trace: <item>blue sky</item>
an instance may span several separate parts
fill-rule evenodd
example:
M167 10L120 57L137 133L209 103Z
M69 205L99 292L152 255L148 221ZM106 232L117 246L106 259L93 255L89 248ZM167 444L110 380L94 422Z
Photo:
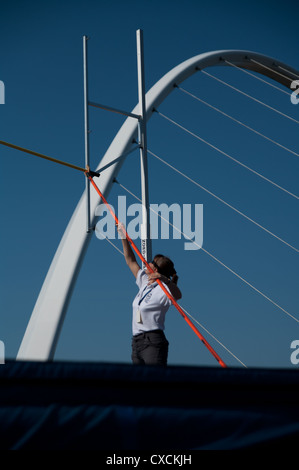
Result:
M0 78L5 84L5 104L0 107L1 139L84 167L82 36L89 35L89 80L90 100L131 111L137 102L136 30L142 28L144 33L146 90L172 68L187 59L204 52L225 49L244 49L268 55L298 69L298 3L294 1L207 2L193 1L53 1L40 2L2 1L0 20L1 63ZM1 293L0 338L5 344L6 356L13 359L16 355L40 289L60 240L85 186L84 176L80 173L3 147L1 151ZM292 341L299 338L298 323L203 252L184 250L184 240L153 240L153 251L165 253L174 260L183 296L180 304L248 367L272 367L295 368L290 359ZM204 204L204 248L295 317L299 319L298 254L171 170L149 155L149 190L151 203ZM94 237L85 258L67 314L56 353L55 359L118 362L130 363L131 319L131 304L137 289L120 254L106 242ZM298 200L267 183L157 115L148 123L148 148L294 247L299 247ZM299 158L259 137L176 89L161 106L160 111L227 153L298 196ZM203 74L198 73L184 83L184 88L269 137L298 153L298 124L256 103ZM166 334L170 343L169 364L208 366L219 366L173 307L167 313ZM299 121L299 106L292 105L289 96L235 69L213 67L209 72ZM91 140L91 166L97 166L124 119L120 116L91 108L90 114ZM136 151L128 158L119 175L119 182L140 196L139 157ZM203 334L228 365L241 368L240 363L202 329ZM118 195L126 195L128 204L137 202L115 185L108 199L116 208Z

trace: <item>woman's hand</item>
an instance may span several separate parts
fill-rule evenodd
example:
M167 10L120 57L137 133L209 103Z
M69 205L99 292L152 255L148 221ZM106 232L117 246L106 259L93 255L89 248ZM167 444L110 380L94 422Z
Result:
M117 225L117 230L119 234L121 239L125 239L126 237L126 231L124 226L120 221Z
M174 300L179 300L182 296L181 292L177 285L165 276L160 274L159 272L155 272L151 273L148 273L148 285L150 285L154 283L158 279L162 282L167 285L169 290L170 290L171 295L176 299Z
M158 279L162 282L166 284L170 283L169 282L169 279L165 276L161 274L158 272L148 273L148 284L150 285L154 283Z

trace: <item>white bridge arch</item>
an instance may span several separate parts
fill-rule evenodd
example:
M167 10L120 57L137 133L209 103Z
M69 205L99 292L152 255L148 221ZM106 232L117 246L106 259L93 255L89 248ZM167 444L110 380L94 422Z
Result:
M59 245L41 289L17 355L17 360L33 360L44 361L53 359L63 323L78 274L92 235L92 233L87 233L85 223L86 213L85 194L84 192L71 218ZM187 60L174 68L162 77L146 94L146 121L152 116L154 108L158 107L171 92L174 88L199 70L212 66L225 66L230 62L239 67L251 70L267 76L289 88L292 81L299 75L298 71L273 58L257 53L241 50L222 50L200 54ZM98 169L109 164L119 156L123 155L130 150L138 134L138 123L136 119L128 117L116 135L97 168ZM118 174L125 159L124 155L123 157L106 169L100 178L100 187L104 197L108 197L114 179ZM90 205L92 217L91 224L94 225L94 212L101 200L96 192L92 191L90 197ZM139 114L138 104L131 113Z

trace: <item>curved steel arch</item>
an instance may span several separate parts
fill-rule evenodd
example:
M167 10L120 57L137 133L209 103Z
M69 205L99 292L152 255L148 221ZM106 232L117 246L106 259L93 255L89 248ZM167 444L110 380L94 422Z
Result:
M41 289L16 358L22 360L49 360L53 359L62 326L79 271L92 235L87 233L85 227L86 208L83 194L71 218L59 245ZM226 60L240 67L254 71L269 77L289 88L292 81L299 76L299 72L283 63L264 55L248 51L238 50L222 50L200 54L187 60L174 68L162 77L146 94L146 120L150 119L153 113L153 109L158 107L171 92L174 88L199 70L212 66L227 66ZM112 162L117 156L122 155L129 151L138 135L137 120L129 117L121 127L98 166L98 169ZM114 179L118 174L125 159L125 156L117 162L113 164L101 175L100 182L101 191L107 199ZM92 192L90 200L92 215L100 201L96 192ZM138 104L131 113L138 114ZM90 223L94 224L94 216Z

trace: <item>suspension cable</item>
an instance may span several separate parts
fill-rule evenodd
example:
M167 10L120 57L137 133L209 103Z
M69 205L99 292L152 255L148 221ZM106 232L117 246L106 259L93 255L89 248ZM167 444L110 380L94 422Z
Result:
M292 79L283 74L282 74L279 72L254 59L250 58L250 61L272 72L273 74L273 72L287 80L292 81ZM289 72L288 70L284 69L285 71L294 75L296 75L293 72Z
M232 63L225 59L225 62L229 65L254 78L274 88L287 95L290 96L290 92L287 91L269 82L241 67L237 65Z
M186 179L200 188L233 210L237 213L245 218L266 232L292 249L297 252L299 252L297 248L291 245L287 242L270 231L254 220L249 217L245 214L231 205L215 194L185 174L172 165L167 162L157 155L148 149L148 153L155 157L155 158L159 160L167 166L175 171Z
M176 86L178 89L191 97L204 104L214 110L218 112L242 126L267 140L283 149L296 156L299 157L298 153L288 148L274 140L268 137L262 133L244 123L228 114L216 107L207 102L190 92L180 86Z
M262 296L298 323L299 323L299 320L265 294L232 269L228 267L225 263L218 259L218 258L198 244L186 234L176 227L170 222L155 211L150 207L150 210L157 214L170 225L187 239L189 240L196 246L204 252L214 260L229 271L239 279L254 290L256 292ZM120 186L126 191L138 200L140 200L134 193L129 190L123 185L117 181Z
M213 75L209 73L204 70L200 70L201 72L202 73L210 77L238 92L247 97L260 104L277 113L293 121L299 125L299 121L280 111L261 101L242 91L236 87L233 86Z
M187 315L196 323L210 336L221 346L233 357L244 367L247 368L247 366L231 351L221 342L210 332L196 319L188 312L182 307L182 308Z
M209 142L202 138L198 135L188 129L167 116L159 111L155 109L155 113L156 112L165 119L199 140L215 150L233 161L264 180L293 197L299 200L299 196L298 196L279 185L248 166L236 159L230 155Z
M102 239L106 241L116 249L120 254L124 256L124 255L123 251L122 251L104 234L100 231L100 229L99 231L95 225L94 231L95 229L95 232L101 235Z
M284 71L287 72L292 75L297 79L299 79L299 78L298 74L295 74L295 73L291 71L286 69L280 65L278 65L278 69L279 68ZM288 78L290 77L285 77Z

